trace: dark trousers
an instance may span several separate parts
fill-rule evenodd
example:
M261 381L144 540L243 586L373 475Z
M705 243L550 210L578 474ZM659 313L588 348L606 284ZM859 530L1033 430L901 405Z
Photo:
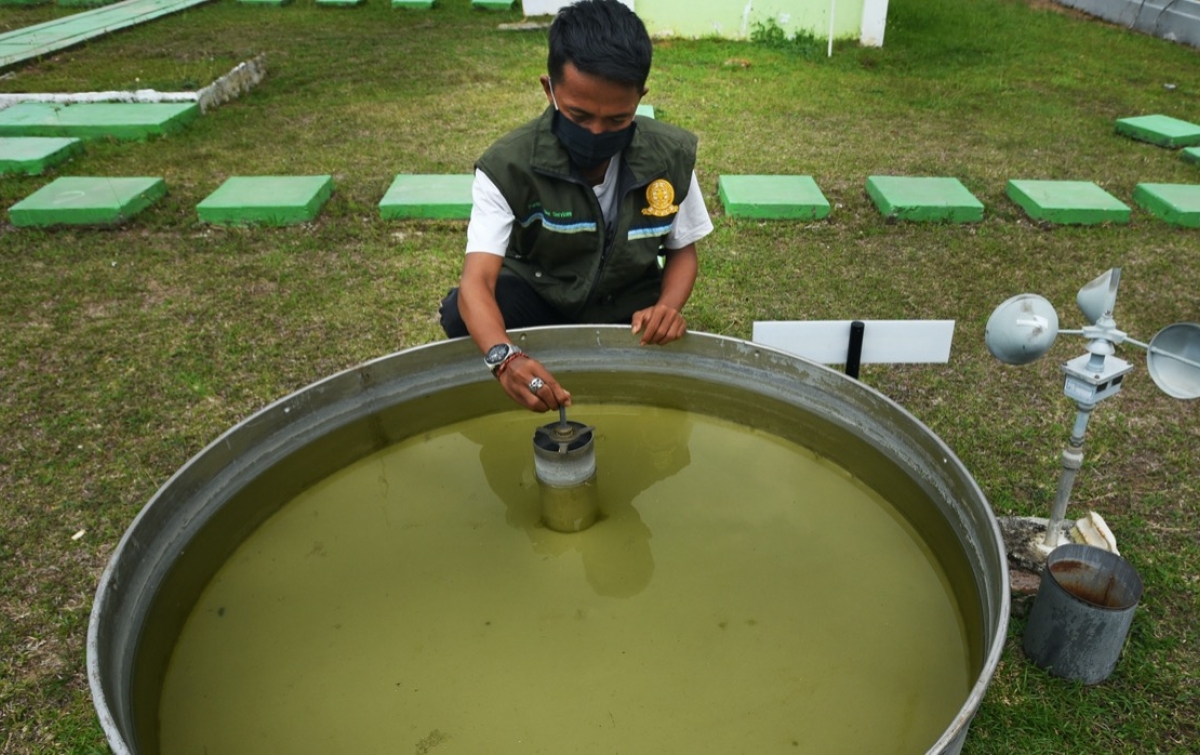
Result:
M497 280L495 295L507 329L566 324L572 322L543 300L530 285L518 276L501 272ZM439 310L441 325L448 338L467 336L468 330L460 314L458 306L458 288L452 288L442 301Z

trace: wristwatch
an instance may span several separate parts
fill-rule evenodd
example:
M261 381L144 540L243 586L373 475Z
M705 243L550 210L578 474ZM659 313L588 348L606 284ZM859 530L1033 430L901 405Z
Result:
M516 355L523 353L519 347L510 343L501 343L490 347L484 358L485 363L494 375L497 369L507 361Z

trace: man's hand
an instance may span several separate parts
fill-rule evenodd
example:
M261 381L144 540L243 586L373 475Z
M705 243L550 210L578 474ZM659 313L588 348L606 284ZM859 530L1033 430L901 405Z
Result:
M571 406L571 395L560 386L549 371L538 361L522 354L522 357L514 359L505 366L498 379L506 393L517 403L533 411L544 412L557 409L561 406ZM535 378L541 381L542 385L534 383ZM531 384L537 391L531 390Z
M676 250L667 250L663 275L662 290L657 302L654 306L635 312L632 317L632 330L633 334L642 333L641 345L653 344L662 345L678 339L686 333L686 322L681 314L681 310L690 296L698 270L698 261L694 243Z
M663 304L657 304L651 307L635 312L632 318L632 331L635 334L642 332L641 345L653 344L662 345L678 339L686 333L686 321L678 310Z

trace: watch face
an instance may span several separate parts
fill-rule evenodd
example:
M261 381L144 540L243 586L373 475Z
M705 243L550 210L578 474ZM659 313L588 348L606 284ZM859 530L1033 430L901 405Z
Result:
M498 344L489 349L485 357L485 362L490 365L499 365L510 353L514 347L509 344Z

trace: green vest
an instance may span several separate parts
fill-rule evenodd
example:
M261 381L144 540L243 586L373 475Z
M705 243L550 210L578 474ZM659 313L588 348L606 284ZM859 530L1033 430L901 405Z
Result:
M574 322L626 322L634 311L655 304L661 289L662 274L658 261L665 237L690 186L698 139L688 132L653 119L637 117L634 137L621 155L622 161L617 179L617 210L612 226L607 230L595 191L571 165L567 153L550 130L554 111L551 106L538 118L501 138L481 157L476 166L490 178L508 202L515 219L501 274L516 274L529 283L541 297Z

